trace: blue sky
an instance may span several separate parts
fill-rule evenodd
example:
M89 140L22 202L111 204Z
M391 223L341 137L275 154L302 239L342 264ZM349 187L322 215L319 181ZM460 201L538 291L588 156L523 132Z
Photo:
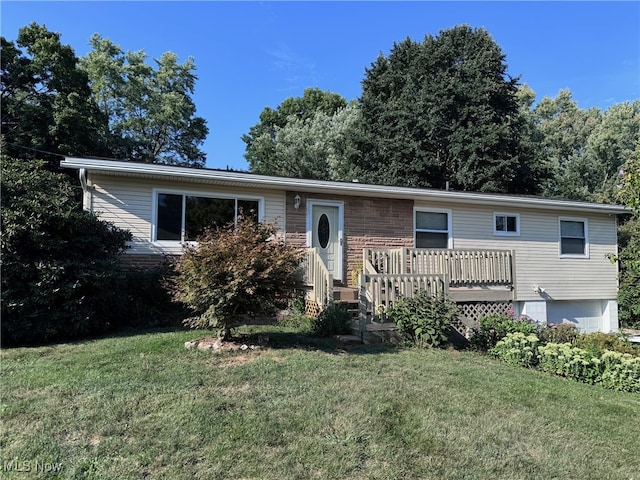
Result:
M89 36L97 32L128 50L145 50L150 57L158 57L165 51L174 51L181 61L194 56L198 77L194 97L199 115L207 120L210 133L203 147L207 154L207 167L245 169L243 134L259 121L259 114L267 105L275 109L285 98L301 96L305 88L314 87L340 94L348 100L359 98L366 69L380 53L387 55L394 43L409 37L416 41L460 24L486 28L504 52L510 76L518 76L536 92L536 103L545 97L555 97L561 89L569 88L580 108L596 107L604 110L617 103L640 99L640 2L506 2L458 2L343 2L337 1L315 2L221 2L207 1L185 2L151 1L140 2L90 1L42 2L3 0L0 7L2 36L14 40L19 28L34 21L62 34L62 42L71 45L79 57L87 53Z

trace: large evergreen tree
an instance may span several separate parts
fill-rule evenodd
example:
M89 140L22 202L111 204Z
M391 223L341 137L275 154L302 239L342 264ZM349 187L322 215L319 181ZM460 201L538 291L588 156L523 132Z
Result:
M359 155L353 159L361 179L379 183L444 188L448 181L451 188L463 190L522 193L537 193L542 169L536 162L530 139L524 137L528 131L518 103L518 81L507 74L504 54L486 30L462 25L442 32L437 37L427 36L421 44L409 39L395 45L388 56L380 55L366 72L360 104L362 111L361 137L358 142Z

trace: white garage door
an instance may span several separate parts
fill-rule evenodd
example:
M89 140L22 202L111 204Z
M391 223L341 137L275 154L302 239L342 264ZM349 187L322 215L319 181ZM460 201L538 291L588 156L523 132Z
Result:
M548 303L547 308L547 323L569 323L573 324L583 332L589 333L598 331L602 318L602 301L584 300L586 301L553 301Z

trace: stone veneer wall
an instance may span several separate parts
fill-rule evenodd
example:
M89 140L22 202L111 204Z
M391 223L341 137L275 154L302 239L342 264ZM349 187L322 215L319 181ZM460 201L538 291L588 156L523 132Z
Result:
M121 255L121 262L125 267L133 269L149 269L161 266L163 263L175 257L172 256L157 254L125 254L127 253Z
M340 201L344 203L344 244L345 252L343 266L345 284L352 286L352 272L362 267L362 249L369 248L413 247L414 242L413 221L413 200L386 199L371 197L338 196L321 194L308 194L299 193L302 198L301 206L297 210L293 208L295 192L287 192L286 199L286 243L306 247L306 202L308 198L322 200Z

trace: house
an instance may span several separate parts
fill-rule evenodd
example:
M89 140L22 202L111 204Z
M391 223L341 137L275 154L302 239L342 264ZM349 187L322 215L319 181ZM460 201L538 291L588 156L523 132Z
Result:
M69 157L60 163L64 167L78 170L84 193L84 208L99 214L101 218L131 231L134 237L125 258L135 265L152 265L163 254L181 254L183 242L193 240L207 224L222 225L237 218L238 212L249 212L260 220L274 221L286 243L308 248L306 264L311 301L321 308L334 298L350 298L361 305L358 328L361 334L389 327L377 316L400 295L409 295L424 289L444 293L463 307L462 324L486 314L511 310L545 323L570 322L585 331L617 331L617 265L606 256L617 253L616 217L626 210L621 206L523 196L448 191L277 177L229 171Z

